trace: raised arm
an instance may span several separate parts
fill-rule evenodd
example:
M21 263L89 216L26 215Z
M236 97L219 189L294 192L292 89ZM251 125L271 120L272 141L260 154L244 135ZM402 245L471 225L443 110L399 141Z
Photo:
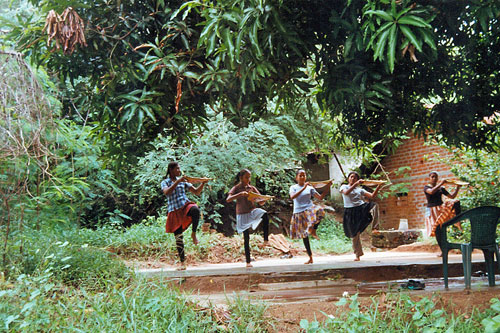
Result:
M248 196L248 192L246 191L242 191L240 192L235 194L229 193L228 196L226 200L226 202L230 202L240 197L246 197Z
M200 195L206 183L207 182L202 182L199 186L195 188L193 185L193 187L189 187L189 191L194 194L198 196Z
M169 195L174 191L178 184L186 180L184 176L181 177L179 177L171 186L163 188L162 190L164 194L168 196Z
M375 192L369 193L371 192L365 192L365 197L367 197L369 199L374 199L378 193L380 188L382 184L379 184L374 191Z
M425 191L427 194L432 195L436 193L443 185L446 181L447 180L442 180L438 182L435 187L431 188L427 188Z
M346 195L349 195L356 187L362 183L363 179L359 179L354 183L349 188L341 190L341 194L342 193Z
M333 182L334 181L329 181L326 186L328 187L322 192L324 193L320 194L316 192L314 193L314 197L319 200L323 200L325 196L329 193L329 190Z
M452 199L456 198L457 194L458 194L459 190L461 187L461 185L457 185L455 191L451 194L445 195L448 197Z

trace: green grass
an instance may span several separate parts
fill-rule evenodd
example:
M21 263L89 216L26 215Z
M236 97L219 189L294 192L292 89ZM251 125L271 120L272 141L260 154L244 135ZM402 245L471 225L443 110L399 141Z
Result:
M119 259L103 249L113 246L135 246L140 254L151 254L151 242L164 243L175 253L172 241L164 232L160 223L153 221L149 224L139 225L123 231L100 229L96 231L66 228L37 231L24 230L23 238L25 246L22 251L15 247L9 251L10 271L7 281L0 280L0 331L67 331L88 332L97 331L112 332L149 331L172 332L261 332L279 328L266 314L266 307L264 303L255 304L238 297L229 302L227 310L220 310L212 306L204 307L190 301L173 286L160 278L144 279L137 278ZM416 301L404 294L390 294L382 301L374 296L370 305L361 305L356 296L341 299L335 312L327 315L323 321L300 321L305 332L474 332L478 331L497 332L500 328L500 301L493 298L491 308L481 312L475 310L470 316L449 314L435 306L435 300L426 298ZM349 239L342 238L341 227L332 219L325 219L320 227L319 234L322 240L312 242L317 249L323 241L331 250L331 243L342 244L350 249ZM232 248L236 246L242 252L242 237L225 238L215 234L200 234L201 252L214 246L228 246L227 253L237 256ZM261 250L255 245L263 241L260 235L252 235L253 251Z
M350 252L352 248L351 240L345 236L342 224L336 221L334 217L328 214L321 222L317 230L317 233L320 239L319 240L309 237L313 254L317 253L334 254L340 254ZM292 242L295 244L296 248L304 248L302 240L293 240Z
M91 231L80 231L82 239L88 239L99 240L99 242L94 241L93 245L107 248L125 258L148 259L156 259L160 257L173 263L178 259L173 234L166 234L164 230L164 218L150 218L144 223L135 225L121 232L117 232L109 229L102 229L92 232L105 235L98 237L91 235ZM215 247L221 247L224 260L228 261L240 259L244 256L243 238L240 234L229 238L216 233L208 233L198 232L199 245L193 246L189 230L184 235L186 255L196 261L212 262L215 260L211 256L211 251ZM314 252L333 254L345 253L351 251L351 242L349 238L345 237L342 226L332 216L328 216L322 220L318 230L319 240L311 239L311 245ZM273 256L273 251L269 248L262 248L258 246L264 241L261 234L251 234L250 239L252 256ZM295 243L297 248L303 248L302 242L289 240Z
M249 301L239 299L229 303L229 309L224 317L218 317L213 314L218 310L213 307L205 308L190 301L177 290L160 279L138 280L126 285L117 283L107 285L105 289L99 292L91 291L81 288L70 288L52 282L49 276L45 274L36 277L20 276L14 284L0 283L0 331L23 331L27 332L42 331L110 332L215 332L224 331L237 332L246 331L251 326L253 332L265 331L269 324L269 319L264 317L265 308L263 304L252 305Z
M352 250L352 246L350 238L346 237L344 233L342 224L335 220L334 216L327 215L321 222L317 230L317 233L320 239L318 240L313 239L311 245L313 247L313 251L320 251L324 253L333 254L339 254L348 252Z

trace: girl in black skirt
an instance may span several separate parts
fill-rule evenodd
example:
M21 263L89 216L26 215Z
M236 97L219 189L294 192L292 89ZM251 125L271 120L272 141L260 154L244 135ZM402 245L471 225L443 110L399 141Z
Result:
M360 187L359 186L363 181L357 172L352 171L348 175L348 185L342 185L340 188L340 192L342 193L344 204L343 228L346 236L352 239L353 249L356 256L355 261L359 261L361 256L364 254L361 246L360 235L373 220L372 210L375 208L376 204L373 202L366 202L364 199L372 200L376 196L380 188L381 184L377 186L373 193L368 192Z

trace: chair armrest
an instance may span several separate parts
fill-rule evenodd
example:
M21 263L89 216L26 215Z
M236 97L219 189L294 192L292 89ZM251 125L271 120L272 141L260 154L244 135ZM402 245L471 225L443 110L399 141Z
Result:
M461 244L457 243L452 243L448 242L447 235L447 227L451 225L455 224L461 221L468 219L469 215L467 211L462 213L447 221L441 225L437 227L436 234L437 238L439 234L439 238L440 237L439 241L441 250L450 249L459 249L461 248Z

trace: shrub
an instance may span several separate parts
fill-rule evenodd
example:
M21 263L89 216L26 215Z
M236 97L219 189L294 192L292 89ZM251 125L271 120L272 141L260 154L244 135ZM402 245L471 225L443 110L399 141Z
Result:
M459 195L463 211L481 206L495 206L500 207L500 157L498 154L480 150L469 150L462 148L449 149L453 152L453 156L447 159L440 159L449 165L453 173L461 180L468 182L470 185L462 188ZM457 241L470 241L470 225L466 222L462 223L463 231L452 228L451 237ZM499 238L500 236L500 224L496 231Z
M63 237L69 235L75 235L79 229L73 228L74 233L72 234L65 228L65 232L58 232L54 229L40 231L26 230L24 234L26 247L15 255L11 253L11 272L14 276L27 275L39 275L46 271L51 271L52 279L64 283L64 284L94 289L101 289L110 281L120 281L130 278L132 274L123 262L114 257L111 253L99 248L90 246L86 243L81 243L82 239L77 237ZM71 244L72 239L77 241Z
M312 244L313 250L317 250L328 253L345 253L351 251L351 242L349 238L345 236L342 224L337 221L336 220L333 215L327 215L321 222L317 230L318 235L320 239L318 240L312 239Z
M169 162L178 160L185 175L215 178L196 200L198 202L206 220L210 220L220 223L221 221L218 211L225 203L226 192L235 184L235 176L240 169L245 168L251 169L254 179L261 176L266 190L271 190L275 193L287 193L290 182L282 182L283 179L290 179L288 175L279 175L297 163L295 153L291 148L282 130L276 126L270 125L263 121L257 121L244 128L238 129L219 114L213 115L206 128L203 132L195 133L190 145L178 145L171 137L160 137L154 143L154 149L138 161L134 186L141 205L151 204L164 211L165 207L158 207L160 203L164 202L162 193L159 187L162 180L166 178L166 169Z
M478 150L452 149L453 155L454 156L444 161L451 167L451 170L459 179L470 183L470 185L462 189L460 196L463 209L469 209L480 206L487 205L500 206L500 156L499 154Z

